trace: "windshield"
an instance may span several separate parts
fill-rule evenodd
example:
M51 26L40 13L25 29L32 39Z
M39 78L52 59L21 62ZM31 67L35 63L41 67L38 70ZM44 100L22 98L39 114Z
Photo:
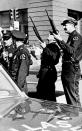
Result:
M1 118L7 114L9 112L17 105L20 103L22 103L20 102L28 97L24 94L26 93L21 92L17 86L11 78L7 73L3 67L4 66L0 65L0 118Z

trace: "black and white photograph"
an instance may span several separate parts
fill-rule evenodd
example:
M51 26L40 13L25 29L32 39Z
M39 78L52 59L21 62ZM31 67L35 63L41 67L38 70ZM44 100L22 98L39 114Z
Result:
M82 0L1 0L0 5L0 131L82 131Z

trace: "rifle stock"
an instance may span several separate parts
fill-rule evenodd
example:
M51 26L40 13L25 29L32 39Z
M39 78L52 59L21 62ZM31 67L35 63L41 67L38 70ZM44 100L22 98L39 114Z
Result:
M35 25L33 20L32 20L31 16L29 16L31 21L33 25L33 29L38 39L43 43L44 42L41 37Z

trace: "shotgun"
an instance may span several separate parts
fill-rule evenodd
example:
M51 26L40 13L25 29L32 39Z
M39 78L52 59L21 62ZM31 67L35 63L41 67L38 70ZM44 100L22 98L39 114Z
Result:
M43 43L44 42L41 37L35 25L33 20L32 20L31 16L29 16L31 21L33 25L33 29L38 39Z
M55 34L58 34L59 31L57 30L55 25L53 21L48 14L47 10L45 9L47 15L51 26L52 28L52 32L50 30L50 34L54 34L53 33Z

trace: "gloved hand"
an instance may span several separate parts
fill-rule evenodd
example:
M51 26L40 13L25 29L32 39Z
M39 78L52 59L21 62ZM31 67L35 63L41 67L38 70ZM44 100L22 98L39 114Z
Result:
M44 42L42 42L44 43L40 42L41 47L44 48L46 47L46 43Z
M59 33L57 35L53 33L54 38L60 41L62 41L62 38Z

